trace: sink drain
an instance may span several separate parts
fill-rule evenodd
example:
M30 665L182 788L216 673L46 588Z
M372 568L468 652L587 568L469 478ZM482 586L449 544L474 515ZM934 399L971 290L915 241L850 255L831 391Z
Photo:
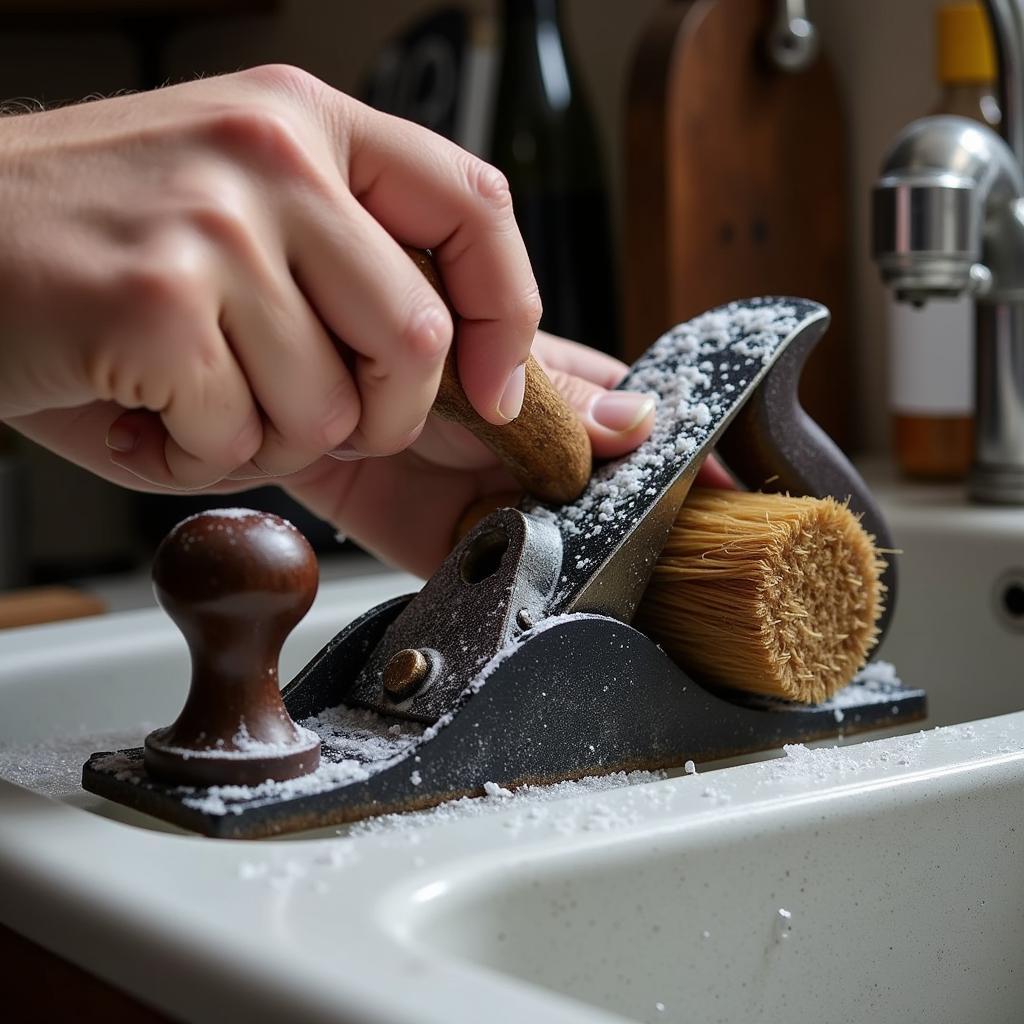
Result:
M1024 632L1024 569L1017 568L1008 571L998 581L995 588L995 601L997 612L1001 620L1010 628L1016 631Z

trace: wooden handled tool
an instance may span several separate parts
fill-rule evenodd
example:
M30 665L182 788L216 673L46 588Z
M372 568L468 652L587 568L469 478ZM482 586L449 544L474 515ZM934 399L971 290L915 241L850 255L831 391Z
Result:
M459 380L454 346L448 354L433 411L444 419L464 426L492 450L526 490L541 500L554 504L562 504L579 497L590 478L592 461L589 437L575 413L556 390L536 360L530 355L525 365L525 394L521 414L505 426L497 426L483 419L470 403ZM429 253L407 247L407 252L455 314Z

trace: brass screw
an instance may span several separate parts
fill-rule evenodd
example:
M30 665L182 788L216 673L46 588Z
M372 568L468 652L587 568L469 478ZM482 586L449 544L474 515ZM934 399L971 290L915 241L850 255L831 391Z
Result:
M383 687L387 695L396 702L401 701L412 695L427 676L430 666L427 657L419 649L404 649L397 652L390 658L383 671Z

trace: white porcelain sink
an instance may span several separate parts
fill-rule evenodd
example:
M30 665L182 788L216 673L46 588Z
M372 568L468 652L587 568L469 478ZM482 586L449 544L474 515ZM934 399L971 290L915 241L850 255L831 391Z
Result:
M896 490L880 486L904 554L900 606L887 650L908 682L929 689L936 721L961 724L830 749L794 749L786 756L601 792L581 790L541 799L495 797L474 803L461 818L454 810L338 835L333 830L277 842L221 842L182 834L78 790L74 772L99 733L137 743L147 725L168 721L180 706L188 668L183 645L156 611L0 634L0 750L10 775L12 746L44 741L48 753L25 753L38 769L18 776L52 798L0 780L0 921L184 1021L476 1022L727 1021L1020 1021L1024 995L1024 637L995 608L992 587L1024 559L1024 517L1016 511L911 508ZM288 647L284 677L356 613L410 585L404 577L377 576L328 586ZM88 737L55 750L52 737Z
M1019 715L974 726L970 743L957 733L808 753L830 757L832 765L750 765L679 782L667 807L644 815L644 827L526 851L496 863L450 871L446 880L422 886L416 911L404 930L407 943L563 994L633 1021L841 1021L1020 1022L1024 1003L1024 736ZM729 803L701 812L702 792L708 786Z
M893 630L882 655L897 666L906 683L928 690L931 724L950 724L1024 709L1024 508L968 505L959 486L910 486L878 471L868 477L885 509L899 553L900 589Z

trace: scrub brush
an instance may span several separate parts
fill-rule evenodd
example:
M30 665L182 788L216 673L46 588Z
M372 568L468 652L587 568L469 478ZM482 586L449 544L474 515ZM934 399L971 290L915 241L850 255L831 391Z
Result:
M820 703L848 684L873 647L883 606L885 561L869 535L846 504L833 499L693 488L678 514L633 621L637 628L651 636L681 666L705 683L803 703ZM510 493L481 500L468 508L455 530L458 539L498 506L517 503L518 496Z
M874 644L883 603L882 573L886 565L870 536L847 506L838 500L721 490L693 489L678 514L635 618L636 626L658 641L674 660L705 682L805 703L823 702L851 680Z

